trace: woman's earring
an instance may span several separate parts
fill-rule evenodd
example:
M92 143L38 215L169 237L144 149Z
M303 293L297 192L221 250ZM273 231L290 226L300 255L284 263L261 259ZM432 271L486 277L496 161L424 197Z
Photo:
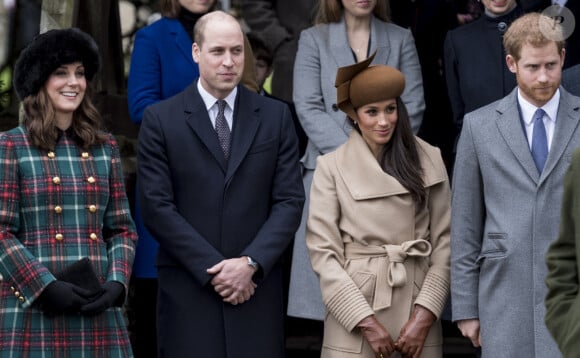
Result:
M354 120L356 121L353 121L353 122L355 126L358 125L358 121Z

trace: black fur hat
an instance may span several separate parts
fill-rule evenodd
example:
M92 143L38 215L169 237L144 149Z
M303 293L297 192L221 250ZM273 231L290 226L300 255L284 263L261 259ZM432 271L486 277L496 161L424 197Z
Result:
M91 36L76 28L50 30L37 36L33 40L21 53L15 65L13 80L13 85L18 95L21 100L30 95L37 94L52 72L60 66L80 61L85 69L85 77L88 81L92 80L99 69L100 63L98 47Z

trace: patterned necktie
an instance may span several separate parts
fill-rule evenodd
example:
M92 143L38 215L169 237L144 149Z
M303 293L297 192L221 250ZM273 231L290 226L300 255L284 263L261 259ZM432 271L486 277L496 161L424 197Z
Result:
M231 134L230 129L226 120L224 113L227 102L224 100L217 100L218 108L218 113L216 117L215 125L215 129L223 152L226 160L230 159L229 158L230 146L230 138Z
M540 108L541 109L537 109L533 117L533 123L534 123L532 139L532 147L531 152L536 166L539 173L541 173L548 155L548 148L546 132L545 127L543 122L544 110Z

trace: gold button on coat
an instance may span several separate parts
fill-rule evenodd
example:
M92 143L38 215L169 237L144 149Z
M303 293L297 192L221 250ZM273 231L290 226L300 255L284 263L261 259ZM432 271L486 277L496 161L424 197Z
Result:
M15 289L12 285L10 288L13 293L15 290Z
M90 239L94 241L95 239L96 241L98 237L97 234L93 233L90 234Z
M54 158L55 157L55 153L51 151L52 152L48 152L48 157L50 158Z
M87 181L92 184L96 182L94 181L96 181L94 177L90 176L91 177L88 177Z
M53 183L57 185L60 184L61 181L59 177L58 176L54 176L56 177L53 177L52 182L53 180Z
M62 234L58 233L60 234L56 234L55 237L55 239L59 241L63 240L63 238L64 238Z
M96 205L91 205L89 206L89 210L91 213L95 213L97 210L97 209Z
M54 211L58 214L60 214L62 211L62 207L60 206L55 206Z
M20 297L21 296L19 291L15 291L14 293L15 297Z
M25 300L26 299L22 296L18 298L21 303L23 303Z

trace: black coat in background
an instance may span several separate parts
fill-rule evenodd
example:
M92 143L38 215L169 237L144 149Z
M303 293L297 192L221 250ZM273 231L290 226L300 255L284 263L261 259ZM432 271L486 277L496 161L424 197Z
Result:
M390 0L391 18L393 22L402 27L411 29L413 34L421 68L424 91L425 109L423 120L418 136L435 146L440 148L446 165L449 171L452 162L454 141L454 126L452 122L451 109L447 96L447 92L442 67L444 38L449 30L456 27L457 23L455 2L447 0Z
M298 146L288 105L254 93L239 85L234 112L230 158L226 162L204 103L194 83L182 92L171 98L148 107L145 111L139 137L138 176L143 218L148 228L160 244L157 260L159 285L158 316L158 353L160 357L206 357L217 358L280 357L284 356L282 274L280 258L299 225L304 199L298 155ZM250 300L235 306L224 302L211 285L212 276L205 271L222 260L248 255L261 265L253 280L259 285Z
M502 44L503 34L511 22L523 13L517 6L512 12L496 19L483 14L479 19L450 31L445 39L444 52L445 74L450 102L453 114L453 118L458 134L461 130L463 119L465 114L506 96L517 84L515 75L509 71L506 62L506 55Z

